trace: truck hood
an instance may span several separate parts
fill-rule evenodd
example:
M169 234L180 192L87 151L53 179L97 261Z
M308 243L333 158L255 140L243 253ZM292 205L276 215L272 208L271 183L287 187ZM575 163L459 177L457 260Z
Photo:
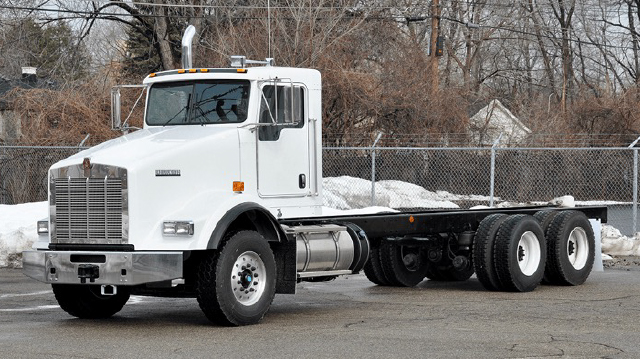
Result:
M162 127L143 129L103 143L78 153L57 163L52 167L61 167L81 163L84 158L90 158L92 163L108 164L126 168L133 168L142 163L154 162L158 159L174 158L178 156L198 157L204 154L212 154L209 150L219 153L220 142L225 142L228 146L230 141L237 142L237 127L216 125L218 126L182 126ZM238 146L226 148L228 150Z

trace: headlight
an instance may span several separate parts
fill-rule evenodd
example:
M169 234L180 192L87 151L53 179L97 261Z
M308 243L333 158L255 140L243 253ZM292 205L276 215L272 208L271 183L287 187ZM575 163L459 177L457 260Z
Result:
M37 221L37 231L38 235L45 235L49 233L49 224L47 220L43 220L41 221Z
M175 236L194 235L194 225L193 221L167 221L163 223L163 234L170 236Z

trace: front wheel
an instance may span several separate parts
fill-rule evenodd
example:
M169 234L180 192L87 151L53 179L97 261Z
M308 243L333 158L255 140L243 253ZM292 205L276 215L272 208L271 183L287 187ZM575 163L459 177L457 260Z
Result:
M100 319L109 318L121 310L131 296L127 287L118 287L115 295L101 295L101 285L52 284L52 288L56 299L61 308L70 315L83 319Z
M214 252L204 259L199 268L197 284L197 300L201 309L209 320L223 325L236 326L254 324L258 323L268 311L275 294L276 267L274 256L268 243L261 235L253 231L240 231L229 237L218 252Z

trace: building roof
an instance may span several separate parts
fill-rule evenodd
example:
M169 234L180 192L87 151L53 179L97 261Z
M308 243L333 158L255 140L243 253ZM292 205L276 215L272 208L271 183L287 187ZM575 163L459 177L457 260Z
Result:
M0 111L10 109L10 102L6 96L11 90L18 88L24 89L47 88L51 88L56 86L52 81L36 78L35 82L27 80L26 78L16 79L7 79L1 76L0 77Z
M494 99L485 107L478 111L475 115L470 118L470 130L472 137L478 145L490 145L502 135L500 143L507 144L515 144L525 139L532 131L526 126L498 100Z

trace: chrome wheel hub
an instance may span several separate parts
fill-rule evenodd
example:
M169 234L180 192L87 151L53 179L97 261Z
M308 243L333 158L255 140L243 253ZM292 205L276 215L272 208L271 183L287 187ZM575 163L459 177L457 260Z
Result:
M259 301L265 290L267 277L266 268L264 263L258 254L252 251L247 251L238 256L233 266L231 273L231 287L235 297L240 304L248 306L252 305Z

